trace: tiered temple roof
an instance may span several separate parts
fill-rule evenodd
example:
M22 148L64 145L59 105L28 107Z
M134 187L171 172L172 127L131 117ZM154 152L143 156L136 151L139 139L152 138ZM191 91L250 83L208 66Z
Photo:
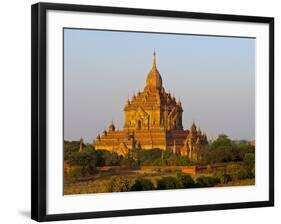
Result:
M199 139L197 143L194 143L194 147L199 145L199 143L205 144L207 139L197 128L195 124L193 124L190 130L184 130L182 124L182 113L183 111L181 102L169 93L164 90L162 78L158 70L156 63L156 55L154 51L152 67L149 72L146 79L146 84L143 90L132 96L131 99L128 99L124 107L125 119L123 130L115 130L115 127L112 121L108 129L103 131L102 136L98 135L95 142L95 149L104 149L123 154L137 146L146 149L158 148L164 150L169 150L179 154L183 154L190 155L183 150L191 150L193 149L187 148L188 142Z

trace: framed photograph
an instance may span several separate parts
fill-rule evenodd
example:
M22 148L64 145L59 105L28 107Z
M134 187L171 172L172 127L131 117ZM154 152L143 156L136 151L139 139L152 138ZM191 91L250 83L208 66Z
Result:
M274 18L144 9L45 3L39 3L32 6L32 213L32 220L44 221L154 214L274 206Z

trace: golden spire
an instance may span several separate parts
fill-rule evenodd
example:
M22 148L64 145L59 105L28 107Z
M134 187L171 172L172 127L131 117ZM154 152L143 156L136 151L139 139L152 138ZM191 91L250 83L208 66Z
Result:
M153 67L156 67L156 53L154 48L153 55Z
M154 49L153 56L153 64L151 70L150 70L146 80L146 86L148 87L155 88L159 90L163 89L162 88L162 79L160 74L158 70L157 71L156 60L156 54Z

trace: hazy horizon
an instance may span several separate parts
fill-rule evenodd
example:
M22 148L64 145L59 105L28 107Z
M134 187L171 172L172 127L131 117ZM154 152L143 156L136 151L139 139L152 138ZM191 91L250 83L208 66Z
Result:
M189 129L193 121L203 130L205 130L208 137L215 137L219 134L223 133L236 140L242 139L249 140L255 140L255 39L245 38L185 35L107 31L72 29L64 29L64 140L79 140L82 135L86 143L91 142L104 128L108 128L112 119L116 127L123 128L124 116L123 108L129 96L144 88L146 77L152 65L152 52L156 49L157 66L163 80L163 85L166 90L174 93L176 98L181 100L183 109L183 123L184 129Z

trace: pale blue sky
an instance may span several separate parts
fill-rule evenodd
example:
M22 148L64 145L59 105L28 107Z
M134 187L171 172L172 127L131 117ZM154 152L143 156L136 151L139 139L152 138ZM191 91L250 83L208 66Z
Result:
M76 140L83 136L86 142L92 142L93 138L114 120L115 125L122 129L124 118L123 107L129 95L143 89L147 75L152 65L152 53L155 48L157 56L157 65L163 80L163 84L165 89L175 93L176 98L180 98L184 109L183 118L183 125L186 130L194 120L209 136L216 136L221 133L225 133L234 139L254 139L255 130L255 39L244 38L165 34L87 30L75 29L64 29L64 139L69 140Z

